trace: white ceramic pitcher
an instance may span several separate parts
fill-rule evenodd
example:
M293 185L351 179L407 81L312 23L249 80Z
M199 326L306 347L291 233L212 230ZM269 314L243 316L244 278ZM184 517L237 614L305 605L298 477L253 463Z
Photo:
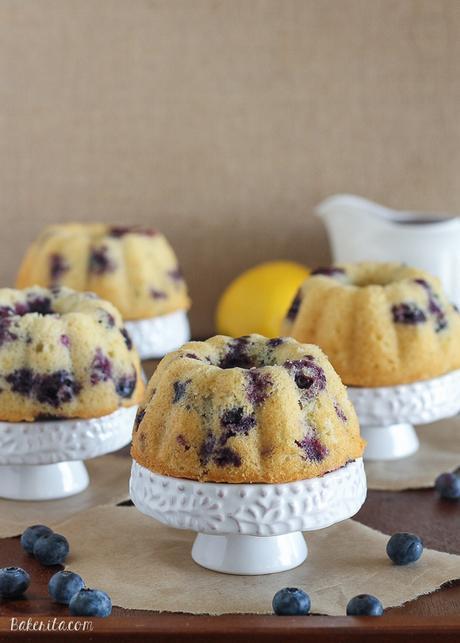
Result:
M460 217L441 214L395 211L360 197L344 194L330 197L321 202L315 209L316 213L326 225L332 249L333 261L339 263L370 260L379 261L398 261L424 269L440 278L448 295L454 303L460 306Z

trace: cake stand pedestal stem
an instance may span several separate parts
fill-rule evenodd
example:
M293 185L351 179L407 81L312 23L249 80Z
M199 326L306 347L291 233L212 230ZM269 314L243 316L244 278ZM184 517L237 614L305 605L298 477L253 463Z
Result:
M89 483L89 476L83 461L70 461L52 464L38 465L0 465L0 497L12 500L34 501L41 500L51 500L71 496L79 493L86 489Z
M192 550L192 557L195 562L206 568L223 573L242 575L255 575L275 573L285 571L296 567L303 563L307 556L307 545L301 532L293 532L287 534L263 537L237 534L211 535L199 533L196 538Z
M419 441L414 428L410 423L401 423L379 426L361 426L361 435L367 442L364 457L364 461L379 460L393 460L410 456L418 450L419 446Z

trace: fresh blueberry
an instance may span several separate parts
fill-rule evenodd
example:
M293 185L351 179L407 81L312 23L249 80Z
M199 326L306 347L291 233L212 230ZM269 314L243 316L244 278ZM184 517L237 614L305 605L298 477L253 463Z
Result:
M167 293L164 291L159 290L151 287L150 291L150 295L153 299L158 300L163 299L167 299Z
M275 348L284 343L284 339L279 337L275 338L273 338L268 340L267 342L267 346L268 346L271 348Z
M116 383L115 388L117 393L120 397L127 398L131 397L136 387L137 377L135 372L130 376L126 375L120 377Z
M145 415L146 411L145 409L139 409L137 412L134 424L134 432L138 432L137 431Z
M336 266L327 266L323 267L319 267L312 271L311 276L320 275L331 277L333 277L345 274L345 270Z
M96 350L94 357L91 364L91 369L90 380L92 385L109 380L112 376L112 363L110 359L104 354L99 346Z
M98 323L104 323L107 327L108 328L114 328L116 324L116 322L114 316L110 313L104 309L100 309L101 317L101 318Z
M230 466L239 467L241 466L241 456L229 447L225 446L217 449L214 454L213 460L217 466L222 467Z
M34 385L33 392L38 401L56 407L64 403L70 402L81 390L81 385L74 380L74 376L66 370L59 370L49 374L36 375L34 379Z
M27 368L20 368L5 376L5 379L10 386L12 391L27 396L31 394L31 390L34 382L34 375L31 369Z
M243 336L243 337L233 339L229 342L225 356L221 360L219 365L222 369L226 369L238 367L239 368L248 369L253 366L252 359L248 353L249 343L248 338Z
M103 591L95 589L81 589L78 593L73 596L69 604L69 609L72 616L89 616L106 617L110 615L112 611L112 602L109 596Z
M347 417L344 412L343 410L337 402L334 403L334 408L337 415L339 419L343 422L347 422Z
M188 381L175 381L173 384L174 393L173 396L173 403L176 403L180 401L184 396L186 392L187 386L189 384L190 380L186 380Z
M303 439L299 441L295 440L295 444L304 451L303 459L309 461L320 462L327 456L329 452L327 447L320 442L315 433L305 435Z
M37 313L43 315L49 315L54 313L54 311L51 304L51 300L47 297L36 297L32 296L34 297L28 299L27 304L28 309L27 312L32 313Z
M123 337L128 350L131 350L133 346L132 340L126 328L122 328L121 331L120 331Z
M61 334L60 339L60 343L65 347L69 349L71 345L71 342L69 336L65 334Z
M74 595L78 593L83 588L85 584L82 578L77 574L70 571L59 571L51 577L48 586L48 590L50 595L57 603L68 604Z
M102 275L108 272L112 272L116 269L116 265L112 258L109 255L109 248L103 245L100 247L92 249L89 259L89 272L91 272L98 275Z
M402 303L398 305L393 305L391 309L394 323L406 324L411 325L415 325L426 321L426 316L423 310L421 310L415 303Z
M199 452L200 461L202 466L206 466L210 460L213 456L216 446L216 437L211 433L206 436L206 437L202 443Z
M381 616L383 613L383 606L379 599L372 595L368 594L361 594L352 598L347 604L346 613L349 616Z
M312 356L307 356L303 359L297 360L287 360L283 365L294 378L297 386L303 393L303 396L308 399L312 399L325 389L327 382L326 376L324 371L321 367L314 363Z
M302 293L300 288L296 294L294 298L286 315L286 318L292 321L296 318L300 308L302 301Z
M147 236L152 237L158 234L158 231L153 228L140 228L136 226L113 226L109 232L110 236L117 238L120 238L128 234L135 234Z
M256 420L255 416L246 414L243 407L233 407L223 412L221 419L221 423L225 430L226 441L229 437L233 437L236 435L248 435L249 431L256 425Z
M36 540L33 550L33 553L36 559L42 564L48 566L62 564L65 560L69 552L69 545L67 540L64 536L54 533L50 533L42 536Z
M289 616L306 615L309 613L311 604L310 597L301 589L288 587L280 590L275 594L272 602L272 606L275 614L282 616Z
M174 269L170 270L167 271L167 273L172 280L177 282L181 282L183 279L183 274L181 268L177 265Z
M0 318L6 318L14 315L15 313L14 309L10 306L0 306Z
M69 402L73 397L79 393L81 389L81 385L73 379L73 375L65 370L61 370L48 374L38 374L27 368L20 368L4 377L11 386L12 391L27 396L33 396L40 402L56 407L63 403Z
M44 535L48 535L53 533L51 529L44 525L33 525L25 530L21 536L20 542L22 547L27 553L32 554L36 540Z
M50 257L50 277L52 282L55 282L59 280L63 274L69 270L69 266L65 258L61 254L57 253L53 253Z
M10 330L12 322L11 318L5 317L0 317L0 346L8 342L12 342L17 340L18 336Z
M423 544L421 539L416 535L404 532L393 534L387 543L386 552L390 559L397 565L405 565L417 561L421 556L423 552Z
M442 498L450 499L451 500L460 499L460 476L455 473L442 473L436 478L435 483L435 488Z
M247 397L252 404L262 404L267 399L270 394L273 383L269 375L258 370L255 368L246 372L247 386Z
M176 438L176 442L186 451L190 450L191 447L189 442L188 441L182 434L178 434Z
M3 598L17 598L24 594L24 593L28 588L30 584L30 576L24 569L17 567L0 568L0 596Z

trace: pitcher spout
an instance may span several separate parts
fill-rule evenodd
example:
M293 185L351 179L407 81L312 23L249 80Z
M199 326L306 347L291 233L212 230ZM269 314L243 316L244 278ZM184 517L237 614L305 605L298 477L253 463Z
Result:
M315 208L315 212L324 222L329 237L334 263L344 263L362 261L396 261L424 269L439 277L454 303L460 305L460 282L457 277L460 272L460 255L457 250L460 245L460 217L438 213L427 213L409 212L394 210L357 196L346 194L339 194L325 199Z

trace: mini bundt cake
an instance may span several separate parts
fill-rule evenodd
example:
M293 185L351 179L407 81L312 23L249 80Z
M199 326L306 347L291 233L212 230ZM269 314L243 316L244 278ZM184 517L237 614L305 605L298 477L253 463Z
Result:
M314 477L338 468L363 455L364 443L360 436L358 420L345 388L324 354L317 346L301 344L290 338L267 339L259 334L234 339L224 336L216 336L204 342L191 342L163 359L149 382L145 398L138 411L133 433L132 455L139 464L161 474L203 481L238 483L260 483L286 482Z
M84 294L58 287L50 290L35 287L26 290L0 289L0 420L9 422L32 421L49 417L70 418L92 418L110 414L121 406L132 406L138 403L144 392L139 359L123 326L120 314L111 304L90 293Z
M437 278L421 270L395 263L363 263L340 265L317 269L304 283L293 301L282 326L282 332L298 340L317 344L325 351L338 374L346 385L361 387L391 386L434 378L460 367L460 316L457 309L447 299Z
M73 224L51 225L44 229L41 235L33 242L24 258L17 277L17 288L23 288L35 285L50 287L61 285L80 291L92 291L115 305L125 320L145 319L189 308L189 302L186 285L173 250L164 236L155 230L132 227L117 227L99 223L87 224Z

